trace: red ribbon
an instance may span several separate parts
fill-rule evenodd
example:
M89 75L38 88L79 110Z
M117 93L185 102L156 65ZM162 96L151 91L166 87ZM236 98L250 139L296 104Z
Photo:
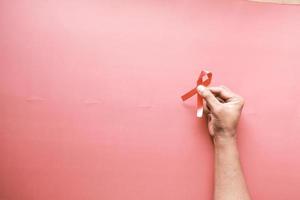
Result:
M182 100L184 101L188 99L196 94L197 94L197 117L202 117L203 113L203 98L199 94L197 91L197 87L200 85L202 85L206 87L209 85L212 79L212 73L208 71L204 70L202 71L201 71L200 75L197 81L197 86L185 94L181 96Z

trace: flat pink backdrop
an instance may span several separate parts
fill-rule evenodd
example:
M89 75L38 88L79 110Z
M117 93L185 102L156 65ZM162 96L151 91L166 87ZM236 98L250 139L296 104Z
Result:
M213 71L213 85L226 85L246 98L246 103L239 128L239 145L242 163L251 193L255 200L273 200L300 199L300 87L299 83L300 65L300 6L264 4L240 0L202 1L186 1L128 0L124 1L12 0L1 0L0 5L0 179L0 199L11 200L151 200L188 200L211 199L213 190L213 148L203 121L196 118L195 98L185 103L181 103L180 96L193 87L201 70L206 69Z

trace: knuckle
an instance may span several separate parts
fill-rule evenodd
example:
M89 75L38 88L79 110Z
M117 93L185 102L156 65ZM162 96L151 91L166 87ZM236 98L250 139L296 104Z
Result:
M245 99L243 97L239 96L238 97L239 104L241 107L242 109L245 103Z
M243 97L239 96L239 100L242 105L244 105L245 101L245 99Z

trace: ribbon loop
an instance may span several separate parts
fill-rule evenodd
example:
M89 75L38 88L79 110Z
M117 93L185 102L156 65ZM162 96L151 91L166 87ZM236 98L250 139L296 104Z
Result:
M202 70L198 78L196 87L191 90L183 95L181 97L183 101L187 100L188 99L196 94L197 96L197 117L200 117L200 119L203 115L203 98L199 95L197 91L197 87L200 85L202 85L206 87L209 85L212 79L212 73L208 71L204 70Z

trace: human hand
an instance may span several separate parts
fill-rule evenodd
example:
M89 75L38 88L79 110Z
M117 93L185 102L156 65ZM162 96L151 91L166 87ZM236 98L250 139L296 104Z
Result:
M204 109L204 113L207 117L208 129L211 136L213 137L215 145L221 143L226 143L229 141L234 141L235 143L236 137L236 130L240 116L244 103L244 99L238 95L234 93L227 88L223 86L215 87L205 87L201 85L196 88L205 101L203 107Z

